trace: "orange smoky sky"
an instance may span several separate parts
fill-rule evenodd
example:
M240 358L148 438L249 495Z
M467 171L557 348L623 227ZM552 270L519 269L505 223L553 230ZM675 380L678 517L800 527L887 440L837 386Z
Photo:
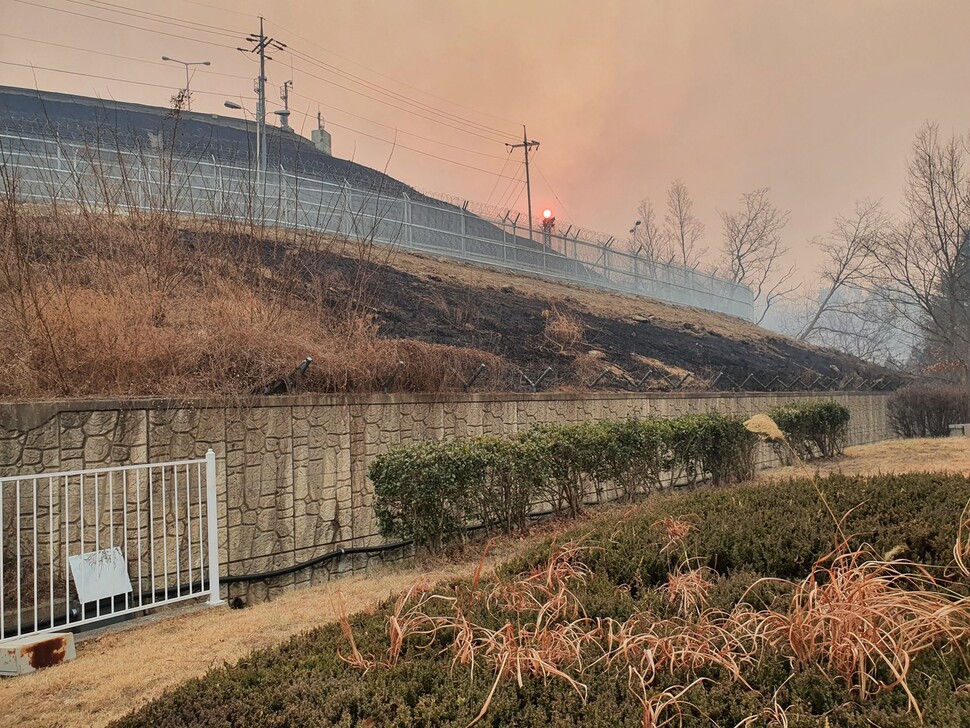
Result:
M533 176L534 212L550 207L561 221L624 236L635 220L638 201L648 196L661 208L668 183L679 176L688 183L707 228L705 246L715 252L720 242L719 211L731 209L744 191L770 186L775 203L792 212L784 237L805 277L817 262L807 240L831 229L832 218L862 198L882 198L892 210L899 206L910 144L917 128L928 119L939 122L945 133L970 131L970 3L883 0L599 2L571 0L367 0L319 2L88 0L0 0L0 83L161 105L184 83L183 67L159 61L162 54L188 61L212 61L192 76L193 110L224 114L227 97L253 107L254 58L235 50L265 15L267 33L290 46L269 64L269 99L277 103L281 83L293 79L292 126L308 136L319 107L334 137L334 154L386 170L420 189L524 209L519 149L510 157L502 143L521 141L521 123L540 144Z

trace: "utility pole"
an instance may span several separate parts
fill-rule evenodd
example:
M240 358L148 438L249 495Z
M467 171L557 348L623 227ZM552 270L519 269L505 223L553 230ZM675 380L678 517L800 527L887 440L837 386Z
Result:
M264 30L264 18L259 15L260 25L259 35L251 34L245 39L254 44L251 49L237 48L241 51L255 53L259 56L259 74L254 89L257 94L256 120L257 126L257 180L261 182L266 169L266 79L266 61L273 59L265 54L268 47L282 51L286 45L266 36Z
M530 240L533 240L533 229L534 225L532 213L531 196L531 185L529 167L529 151L533 148L538 148L540 143L536 141L528 139L525 125L523 123L523 142L520 144L505 144L510 149L523 148L524 152L527 192L527 200L529 224Z

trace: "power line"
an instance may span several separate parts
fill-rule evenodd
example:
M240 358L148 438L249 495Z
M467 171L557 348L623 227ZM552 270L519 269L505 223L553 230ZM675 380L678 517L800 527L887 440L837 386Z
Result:
M210 47L216 47L234 49L234 46L229 46L217 43L207 39L195 38L181 34L169 33L164 31L147 28L116 20L82 13L64 8L53 7L26 0L11 0L14 2L47 10L95 20L144 32L200 43Z
M445 157L399 143L395 140L391 140L364 132L356 129L333 122L327 122L332 126L350 131L385 143L394 145L397 148L408 150L426 156L470 169L490 175L497 175L494 171L482 168ZM293 112L307 118L312 118L310 112L295 110ZM513 179L505 175L504 179Z
M533 161L534 166L559 204L565 217L568 221L572 221L571 216L569 216L564 204L556 192L553 187L535 161Z
M127 8L104 0L63 0L65 2L80 6L144 20L151 22L158 22L201 32L232 38L236 38L243 33L193 21L131 8Z
M393 130L398 133L427 141L439 145L494 159L507 159L507 157L480 151L461 146L440 141L431 137L421 135L401 129L392 125L381 122L329 104L319 102L312 98L291 90L290 94L304 99L324 108L327 108L352 117L357 118L382 127Z
M442 146L490 158L507 160L507 157L497 155L443 142L430 137L399 129L391 125L383 123L329 104L319 103L314 99L294 91L290 91L291 95L299 97L323 107L396 131L404 135L409 136ZM82 52L162 67L167 67L165 63L85 48L4 33L0 33L0 37L52 46ZM198 69L196 73L246 80L250 80L250 76ZM362 134L366 133L349 127L330 122L335 126ZM373 135L372 138L387 141ZM217 95L216 92L204 92L209 93Z
M233 49L234 47L185 35L164 32L109 18L91 15L63 8L52 7L28 0L12 0L21 4L99 21L146 32L195 42L217 47ZM398 105L324 78L301 68L301 71L308 76L405 112L447 127L494 142L502 140L472 130L463 128ZM168 19L164 21L158 21L129 13L123 13L146 21L159 23L164 22L174 26L205 33L213 33L214 31L179 24L176 19ZM121 12L89 5L78 0L66 0L87 7L92 7L110 12ZM322 67L327 66L306 55L307 61ZM335 69L334 73L340 73L339 69ZM306 54L299 54L299 58ZM205 26L210 28L215 26Z
M293 54L324 70L376 92L385 94L399 101L473 127L486 134L495 134L502 138L491 141L502 141L507 135L506 131L458 115L411 98L314 58L308 54L297 51ZM112 13L153 23L161 23L197 32L234 38L244 34L240 31L234 31L208 24L147 11L127 8L105 0L64 0L66 2L86 8ZM51 10L73 14L150 32L160 32L104 18L73 12L69 10L32 3L25 0L14 0ZM409 113L414 112L394 106ZM201 43L200 39L188 38ZM373 99L386 104L381 99Z
M114 5L104 0L95 0L100 4L96 5L74 0L65 0L81 6L107 12L113 12L153 23L163 23L198 32L220 35L229 35L229 33L214 26L186 21L191 24L182 24L176 19L145 11L130 12L123 10L114 10L107 6ZM231 47L181 34L168 33L109 18L91 15L63 8L52 7L28 0L13 0L21 4L90 19L132 29L224 48ZM0 61L5 65L89 78L111 81L167 90L172 90L171 86L104 75L8 61ZM309 76L425 119L493 142L497 140L478 132L463 128L368 95L325 79L304 69L299 70ZM402 95L344 72L339 69L320 62L308 55L299 52L298 56L333 73L343 76L362 85L384 91L388 95L399 98L405 103L434 110L434 107L411 100ZM497 175L492 171L471 165L405 145L397 144L401 148L435 159L491 175ZM38 42L61 47L146 63L143 59L107 53L31 39L21 38L22 40ZM485 156L500 157L439 141L409 132L402 132L408 135L438 144ZM334 123L332 125L387 143L391 143L386 139L346 126ZM452 117L480 127L488 134L493 128L453 115L448 112L442 112L448 118ZM225 96L222 92L197 91L197 93L216 96ZM239 75L209 72L228 77L247 78ZM499 172L497 178L511 179ZM496 130L496 134L502 134L501 130ZM165 18L157 21L153 18ZM304 117L309 115L303 112Z
M520 184L524 184L524 180L520 179L519 176L524 170L524 164L520 161L512 180L507 186L502 195L497 202L496 207L503 209L510 209L512 197L513 190ZM521 188L519 188L519 197L521 194Z
M163 89L170 91L174 90L174 87L166 85L107 76L34 65L0 60L0 64L5 65L85 77ZM395 144L396 147L410 151L455 165L460 166L490 175L496 175L493 171L471 165L418 149L400 144ZM367 136L386 143L394 144L393 140L389 140L338 124L333 123L334 126ZM202 91L192 91L198 93L216 96L224 96L222 92ZM305 117L311 116L308 112L294 111ZM250 101L255 99L252 97L240 97Z
M488 206L491 202L492 197L499 184L501 177L497 175L494 183L486 200L486 206ZM508 154L505 159L503 166L499 173L499 175L503 174L508 163L512 155Z
M371 90L388 95L393 98L415 106L420 109L441 115L451 120L467 124L484 132L495 134L503 138L507 138L508 132L489 125L480 123L438 108L432 105L416 100L356 75L345 71L340 68L316 59L311 56L300 51L291 49L291 53L311 63L324 70L334 73L343 78L360 84Z
M348 91L355 94L386 105L412 115L472 136L478 137L494 143L502 143L502 138L490 132L484 133L452 124L447 121L430 116L366 93L357 89L337 83L329 79L324 78L296 65L297 70L310 77L331 85Z
M154 61L102 51L63 44L4 33L0 33L0 37L4 37L17 40L35 43L67 49L109 57L163 67L169 67L164 62ZM216 75L231 78L248 80L252 77L236 74L232 74L221 72L200 69L194 72L210 75Z
M376 75L410 89L474 113L511 124L517 125L518 123L497 115L467 106L438 95L432 93L371 68L351 58L344 56L324 47L318 43L299 34L292 30L272 21L267 21L299 39L304 41L328 54L345 61ZM196 4L195 0L181 0L185 2ZM226 9L227 12L237 12Z
M31 69L98 79L156 88L160 88L169 91L176 90L176 87L167 85L114 77L55 68L31 64L0 60L0 64ZM203 91L196 90L192 92L216 96L224 96L223 92ZM253 97L244 97L248 100L253 100Z

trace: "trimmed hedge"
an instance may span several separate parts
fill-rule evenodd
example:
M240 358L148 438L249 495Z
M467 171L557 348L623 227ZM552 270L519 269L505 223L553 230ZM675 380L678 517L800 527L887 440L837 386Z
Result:
M800 458L808 460L820 457L829 458L842 455L847 441L850 413L847 408L833 401L825 402L792 402L770 410L768 414L785 434L787 441ZM783 443L776 443L775 449L786 463L791 459Z
M613 483L623 499L632 500L672 482L696 483L709 478L716 485L735 483L753 477L756 436L746 430L740 418L713 413L666 420L652 418L539 426L508 438L488 436L442 442L430 441L395 448L375 458L368 471L375 488L375 509L383 536L410 539L433 552L463 537L469 523L510 532L527 530L530 507L545 502L555 514L578 515L590 500L603 501L606 483Z
M949 425L970 422L970 390L955 385L935 384L926 383L907 386L894 392L888 400L888 413L890 426L898 436L906 438L945 437L949 435Z

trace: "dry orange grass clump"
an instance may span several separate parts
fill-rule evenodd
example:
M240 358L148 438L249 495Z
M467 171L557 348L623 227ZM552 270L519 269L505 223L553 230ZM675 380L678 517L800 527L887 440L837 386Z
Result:
M712 569L692 567L688 556L674 566L666 584L656 589L673 607L674 616L663 616L645 608L624 620L589 617L575 590L593 577L582 561L583 547L573 542L554 551L547 562L528 573L480 588L478 572L469 590L457 586L453 594L436 594L416 587L400 597L389 623L389 648L385 658L364 657L355 649L351 625L343 616L343 626L353 653L343 659L363 669L397 664L406 644L416 650L451 648L454 664L477 670L482 664L492 669L494 683L473 725L486 715L498 685L505 679L522 684L525 676L563 680L585 700L589 691L583 677L595 669L626 676L630 695L642 704L643 728L667 725L688 707L690 690L711 678L704 675L712 668L720 670L721 679L746 685L744 674L768 648L788 657L794 667L815 667L845 683L860 701L884 690L902 689L918 716L921 710L908 683L913 660L925 650L960 647L970 636L970 599L953 590L944 574L934 576L929 568L907 561L878 558L867 549L851 550L843 546L819 560L805 580L783 583L789 594L787 603L778 608L755 609L743 598L730 612L707 607L706 596L719 577ZM691 530L685 519L666 519L661 524L668 546L680 543ZM765 719L786 725L786 711L774 699L742 725ZM661 674L687 675L686 684L661 689L653 686ZM491 629L472 619L482 609L502 626ZM966 521L956 547L966 559Z
M303 391L376 391L394 375L396 390L448 390L462 387L457 371L466 378L484 362L488 377L502 377L507 364L498 357L476 350L378 337L371 304L376 253L363 242L355 252L356 269L343 272L305 270L294 251L353 245L294 231L271 230L225 220L184 220L161 212L118 212L29 207L8 199L0 201L0 357L5 363L0 398L79 397L97 395L129 396L173 394L245 396L288 374L309 355L314 360L302 384Z
M561 354L576 351L582 344L585 331L585 326L581 318L576 315L565 312L554 306L551 309L543 310L543 316L546 320L544 331L544 337L558 348Z

